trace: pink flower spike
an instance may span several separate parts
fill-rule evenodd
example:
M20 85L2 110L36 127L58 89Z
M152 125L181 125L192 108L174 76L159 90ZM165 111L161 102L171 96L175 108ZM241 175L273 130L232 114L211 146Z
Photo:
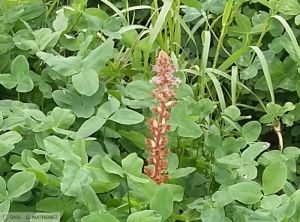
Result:
M153 71L157 74L149 81L157 86L153 91L153 95L159 103L158 107L153 107L152 112L157 114L157 119L151 118L149 122L150 133L152 138L146 140L147 146L151 155L148 160L148 165L144 169L145 174L151 178L158 184L165 183L169 179L166 171L168 166L167 158L169 151L167 145L169 140L166 134L170 130L170 126L167 122L170 118L170 114L169 109L176 104L174 86L178 86L181 82L179 78L174 77L173 74L176 70L175 66L171 62L170 58L168 56L165 52L161 51L158 56L156 60L156 65L153 66Z

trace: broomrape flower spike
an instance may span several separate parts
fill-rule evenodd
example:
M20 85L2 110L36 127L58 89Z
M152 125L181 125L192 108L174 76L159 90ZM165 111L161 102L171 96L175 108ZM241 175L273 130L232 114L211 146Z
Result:
M145 174L151 178L158 184L166 182L168 178L167 172L166 171L168 163L167 162L167 156L169 152L167 145L169 140L166 133L170 130L170 126L167 122L170 118L170 114L169 109L176 104L174 86L178 86L181 81L177 78L172 75L176 70L169 57L165 52L161 51L156 59L156 63L153 67L153 71L157 74L149 81L157 86L153 91L153 94L159 104L158 106L153 108L152 111L154 115L149 121L149 126L150 130L151 138L146 139L146 145L150 152L150 158L147 160L148 164L144 169Z

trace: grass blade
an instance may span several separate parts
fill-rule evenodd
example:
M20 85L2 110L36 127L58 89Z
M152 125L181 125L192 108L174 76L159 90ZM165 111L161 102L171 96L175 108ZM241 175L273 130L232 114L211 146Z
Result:
M289 36L296 51L298 57L300 60L300 48L298 44L297 40L291 28L288 23L287 23L285 19L278 15L274 15L276 16L272 16L276 19L283 25L286 31Z
M147 29L147 27L140 25L127 25L129 26L125 26L121 27L121 29L117 32L120 34L122 34L126 32L131 30L142 29Z
M194 26L191 31L193 35L206 21L204 17L200 19L199 18L199 22L198 20L197 22Z
M195 46L197 55L198 55L198 49L196 41L193 34L194 34L189 28L187 24L185 22L178 13L177 15L176 13L176 18L179 22L182 28L184 29L188 36L188 40L187 40L186 44L188 43L190 39L192 40Z
M236 91L238 79L238 70L236 66L232 67L231 83L231 93L232 101L232 105L235 105L236 103Z
M209 53L211 39L211 35L209 31L204 31L204 37L203 48L201 62L201 69L204 73L206 70L207 64Z
M250 46L250 48L254 50L257 55L260 62L262 66L263 71L267 84L271 98L271 100L274 104L275 102L275 97L274 93L273 86L269 70L267 62L263 53L257 46Z
M200 84L200 97L201 95L204 99L205 93L205 87L206 83L205 76L207 65L209 53L211 39L211 35L209 31L204 31L203 34L203 48L201 62L200 70L201 72L201 79L199 76L198 80L198 84Z
M101 0L101 1L111 8L119 17L120 15L120 18L124 19L125 22L126 20L126 19L124 15L122 13L114 4L107 0Z
M230 0L226 3L222 19L222 25L224 28L227 24L227 22L230 16L232 9L233 4L233 0Z
M260 98L259 96L258 96L250 89L245 85L238 81L237 83L238 85L246 90L253 95L254 95L257 100L260 104L262 108L266 111L265 105L264 104ZM207 72L211 72L223 77L229 80L231 80L231 76L224 72L220 70L211 68L206 68ZM187 70L185 71L190 72L193 74L199 75L199 73L197 74L198 73L193 70L188 70ZM190 71L194 71L192 72Z
M150 29L149 42L149 49L151 48L158 35L162 28L168 13L169 13L170 9L171 11L172 1L170 0L165 0L159 15L153 28L154 29Z
M164 0L164 3L162 7L158 17L155 23L153 28L149 28L149 39L147 47L147 51L145 51L144 56L144 70L146 71L148 67L148 63L150 51L155 41L165 22L167 16L170 10L171 10L172 2L171 0Z
M137 5L139 6L134 6L126 8L122 10L119 11L122 13L126 13L131 11L142 10L147 10L145 9L150 10L154 10L154 8L150 6L146 5ZM119 14L117 13L112 16L114 17Z
M259 96L258 96L250 89L242 83L238 81L237 84L238 85L243 88L254 96L260 104L263 110L266 112L266 108L264 104L260 98ZM207 68L206 71L212 73L214 73L228 80L231 80L231 76L224 72L220 70L211 68ZM201 77L201 73L199 71L190 69L183 69L180 71L190 73L198 76L200 75ZM240 104L239 106L241 106Z
M222 63L222 65L218 67L219 70L224 71L225 71L233 64L244 54L249 51L249 47L247 46L245 46L241 48L236 51Z
M215 76L213 73L209 72L207 72L208 75L213 83L216 90L219 102L222 112L225 110L226 106L224 95L222 90L221 85L219 81Z

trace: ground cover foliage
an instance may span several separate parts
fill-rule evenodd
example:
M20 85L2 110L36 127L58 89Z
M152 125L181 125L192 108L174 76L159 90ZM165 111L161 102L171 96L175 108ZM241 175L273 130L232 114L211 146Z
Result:
M218 221L251 222L257 221L272 222L284 221L295 222L300 220L300 148L300 62L299 32L300 18L300 3L296 0L133 0L94 0L52 1L30 0L0 0L0 172L0 212L60 212L62 221L148 222L173 221L193 221L214 222ZM153 76L152 67L160 50L166 51L176 68L175 76L182 81L176 89L176 105L171 108L169 139L168 170L168 181L159 185L145 175L143 170L150 155L144 140L150 136L148 122L152 115L151 109L158 103L153 96L154 84L149 81Z

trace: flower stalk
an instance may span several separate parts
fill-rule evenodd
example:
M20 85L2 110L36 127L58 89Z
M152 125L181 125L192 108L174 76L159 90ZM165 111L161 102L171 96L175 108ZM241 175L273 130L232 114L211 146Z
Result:
M153 94L157 101L158 101L158 105L152 109L153 117L150 118L149 122L149 126L151 137L146 140L146 145L150 152L150 156L148 160L147 159L148 165L144 169L145 174L151 178L158 184L164 183L167 181L168 177L166 170L168 165L167 158L169 151L167 147L169 140L167 133L170 129L170 125L166 122L170 119L170 114L169 110L176 104L174 86L178 86L180 84L180 80L172 75L176 70L169 57L165 52L161 51L156 59L156 63L153 67L153 71L157 74L152 78L151 82L155 84L156 88L153 90Z

